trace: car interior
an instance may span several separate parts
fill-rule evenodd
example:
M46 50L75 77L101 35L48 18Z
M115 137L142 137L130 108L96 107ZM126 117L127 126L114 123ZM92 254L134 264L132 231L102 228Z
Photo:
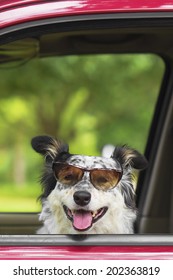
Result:
M148 162L148 168L139 175L136 191L136 200L138 212L138 217L135 226L135 234L169 234L173 233L173 180L171 159L173 155L172 141L173 135L173 100L172 96L173 84L173 20L169 18L164 18L164 14L155 16L151 14L147 16L143 15L140 19L137 15L125 14L117 16L109 14L110 16L102 15L88 16L80 19L73 17L64 22L59 19L44 20L21 25L14 28L12 27L1 31L0 60L0 69L7 69L14 67L19 67L30 62L31 60L58 57L81 55L116 54L124 55L141 54L158 56L164 63L164 71L149 130L148 137L146 140L144 152ZM0 212L0 235L33 235L40 226L37 212Z

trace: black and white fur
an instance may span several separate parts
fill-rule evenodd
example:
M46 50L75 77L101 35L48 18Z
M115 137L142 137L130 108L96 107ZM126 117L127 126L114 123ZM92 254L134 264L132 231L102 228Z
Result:
M129 234L133 233L133 226L136 218L135 195L133 184L133 175L134 169L141 170L146 168L147 162L144 156L143 156L137 151L127 146L121 146L115 147L113 154L110 158L70 154L68 145L49 136L38 136L33 138L31 143L34 150L44 156L45 160L45 167L41 179L41 183L43 187L43 191L40 197L42 204L42 209L39 220L43 222L43 226L38 230L38 234L115 234ZM112 168L116 169L118 165L121 166L123 170L123 175L120 181L116 187L108 191L97 190L90 181L87 172L83 176L82 180L75 185L70 187L63 185L55 179L52 168L52 163L55 161L66 162L78 167L91 168ZM63 205L74 211L81 209L95 213L100 209L105 207L107 210L103 216L95 222L92 225L88 230L82 232L75 229L65 213ZM76 192L81 190L90 194L91 198L88 204L84 206L81 206L75 203L74 196Z

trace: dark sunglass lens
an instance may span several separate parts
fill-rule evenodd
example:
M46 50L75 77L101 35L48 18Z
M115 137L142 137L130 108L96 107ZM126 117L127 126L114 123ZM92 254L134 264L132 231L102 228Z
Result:
M65 164L54 164L54 171L56 179L61 183L69 186L72 185L76 184L80 180L82 176L82 172L79 168Z
M117 185L121 178L121 172L117 172L116 170L92 170L91 174L91 178L93 185L97 188L101 190L106 190L114 188Z

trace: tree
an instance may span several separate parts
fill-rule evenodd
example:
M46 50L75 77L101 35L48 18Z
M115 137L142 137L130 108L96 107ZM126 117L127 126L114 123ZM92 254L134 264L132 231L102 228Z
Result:
M29 143L32 136L40 134L50 134L61 138L70 143L72 152L78 153L95 154L99 154L102 146L107 143L127 143L142 151L144 148L150 122L157 96L163 71L163 66L162 61L155 56L139 55L132 56L109 55L97 56L91 55L78 57L74 56L44 59L42 60L36 59L25 65L14 69L2 70L0 83L1 93L1 102L0 115L3 122L1 125L2 136L0 141L1 149L7 146L11 146L16 156L13 162L13 170L25 155L22 151L27 145L29 150ZM19 153L19 146L21 150Z

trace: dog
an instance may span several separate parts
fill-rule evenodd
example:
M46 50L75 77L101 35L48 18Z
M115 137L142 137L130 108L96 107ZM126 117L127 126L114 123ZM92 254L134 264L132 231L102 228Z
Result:
M134 233L134 222L136 218L137 212L135 204L135 193L133 185L134 183L133 176L134 170L142 170L146 168L147 164L146 158L137 151L126 145L115 147L111 157L93 156L70 154L68 145L65 143L50 136L36 136L31 141L32 148L37 152L44 156L45 162L43 173L41 177L41 183L43 188L41 196L39 197L42 203L42 209L39 218L43 225L37 232L39 234L130 234Z

